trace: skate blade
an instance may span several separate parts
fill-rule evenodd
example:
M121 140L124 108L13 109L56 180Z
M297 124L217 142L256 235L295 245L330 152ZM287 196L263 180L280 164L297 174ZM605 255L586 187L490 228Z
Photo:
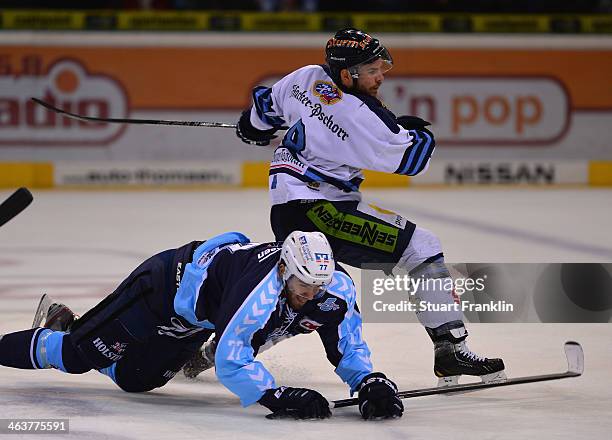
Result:
M482 383L491 383L502 382L507 380L507 377L505 373L505 369L497 372L485 375L480 376Z
M506 381L507 377L504 370L502 370L497 372L485 375L479 376L482 383L493 383ZM454 386L459 384L459 379L462 375L456 375L454 376L449 376L439 377L437 386L439 387Z
M455 375L457 376L449 376L439 377L437 387L442 387L458 385L458 383L460 375Z
M52 303L52 299L47 294L43 294L40 300L36 311L34 317L31 329L32 328L36 328L40 327L42 323L45 319L49 308Z

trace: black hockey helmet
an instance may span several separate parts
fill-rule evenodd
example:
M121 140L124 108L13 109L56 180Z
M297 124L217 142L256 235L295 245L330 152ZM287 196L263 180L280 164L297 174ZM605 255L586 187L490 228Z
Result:
M389 53L385 47L381 45L378 39L372 37L365 32L354 28L347 28L339 30L327 43L325 51L326 55L326 62L332 73L332 77L336 82L340 82L340 71L347 68L354 79L359 78L359 66L373 62L380 57L388 66L386 70L389 70L392 66L393 61Z

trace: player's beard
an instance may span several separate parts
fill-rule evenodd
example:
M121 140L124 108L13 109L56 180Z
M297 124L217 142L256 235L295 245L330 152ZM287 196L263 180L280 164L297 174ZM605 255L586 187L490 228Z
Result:
M373 85L369 87L365 87L357 81L356 87L357 91L373 97L378 98L378 91L382 83L378 83Z

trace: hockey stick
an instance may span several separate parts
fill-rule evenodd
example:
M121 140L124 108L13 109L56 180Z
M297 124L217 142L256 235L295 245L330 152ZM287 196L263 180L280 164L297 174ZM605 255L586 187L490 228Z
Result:
M2 226L20 213L33 201L33 197L30 191L26 188L22 187L17 190L3 202L0 205L0 226Z
M474 383L441 387L426 388L397 392L399 398L404 399L441 394L476 391L483 389L529 383L562 379L581 376L584 370L584 355L580 343L569 341L564 344L564 349L568 366L567 372L511 378L501 382L481 383ZM330 401L330 408L338 408L358 405L358 398ZM293 415L285 410L282 410L265 416L269 419L275 419L294 418Z
M63 110L37 98L31 98L31 100L49 110L73 119L89 122L125 123L136 124L162 125L179 126L206 127L236 128L236 124L232 124L217 122L195 121L160 120L144 119L118 118L102 118L86 116L73 113Z
M490 388L505 386L554 380L581 376L584 370L584 355L580 343L569 341L564 344L565 353L568 366L567 372L511 378L501 382L464 384L450 386L419 389L398 392L398 396L402 399L457 392L473 391ZM330 407L337 408L358 405L358 398L350 398L341 400L332 401Z

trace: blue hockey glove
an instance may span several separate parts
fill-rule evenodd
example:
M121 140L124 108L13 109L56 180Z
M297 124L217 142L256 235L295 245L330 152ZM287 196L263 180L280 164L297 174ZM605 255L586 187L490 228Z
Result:
M431 123L420 118L415 116L404 115L396 118L397 124L408 130L421 129L427 126L431 125Z
M265 417L270 418L280 418L291 417L297 419L306 419L315 418L322 419L331 417L331 413L328 401L318 392L310 389L302 388L281 387L267 390L258 402L270 410L274 413Z
M242 112L241 116L237 124L236 135L244 142L248 144L260 146L266 146L270 144L270 140L277 138L274 135L277 129L264 130L260 130L254 127L253 126L250 121L250 116L251 110L250 108Z
M404 409L402 401L397 396L397 388L394 382L390 381L383 373L375 372L367 375L363 379L359 389L358 399L359 403L359 410L363 418L367 420L378 418L398 418L402 416Z

